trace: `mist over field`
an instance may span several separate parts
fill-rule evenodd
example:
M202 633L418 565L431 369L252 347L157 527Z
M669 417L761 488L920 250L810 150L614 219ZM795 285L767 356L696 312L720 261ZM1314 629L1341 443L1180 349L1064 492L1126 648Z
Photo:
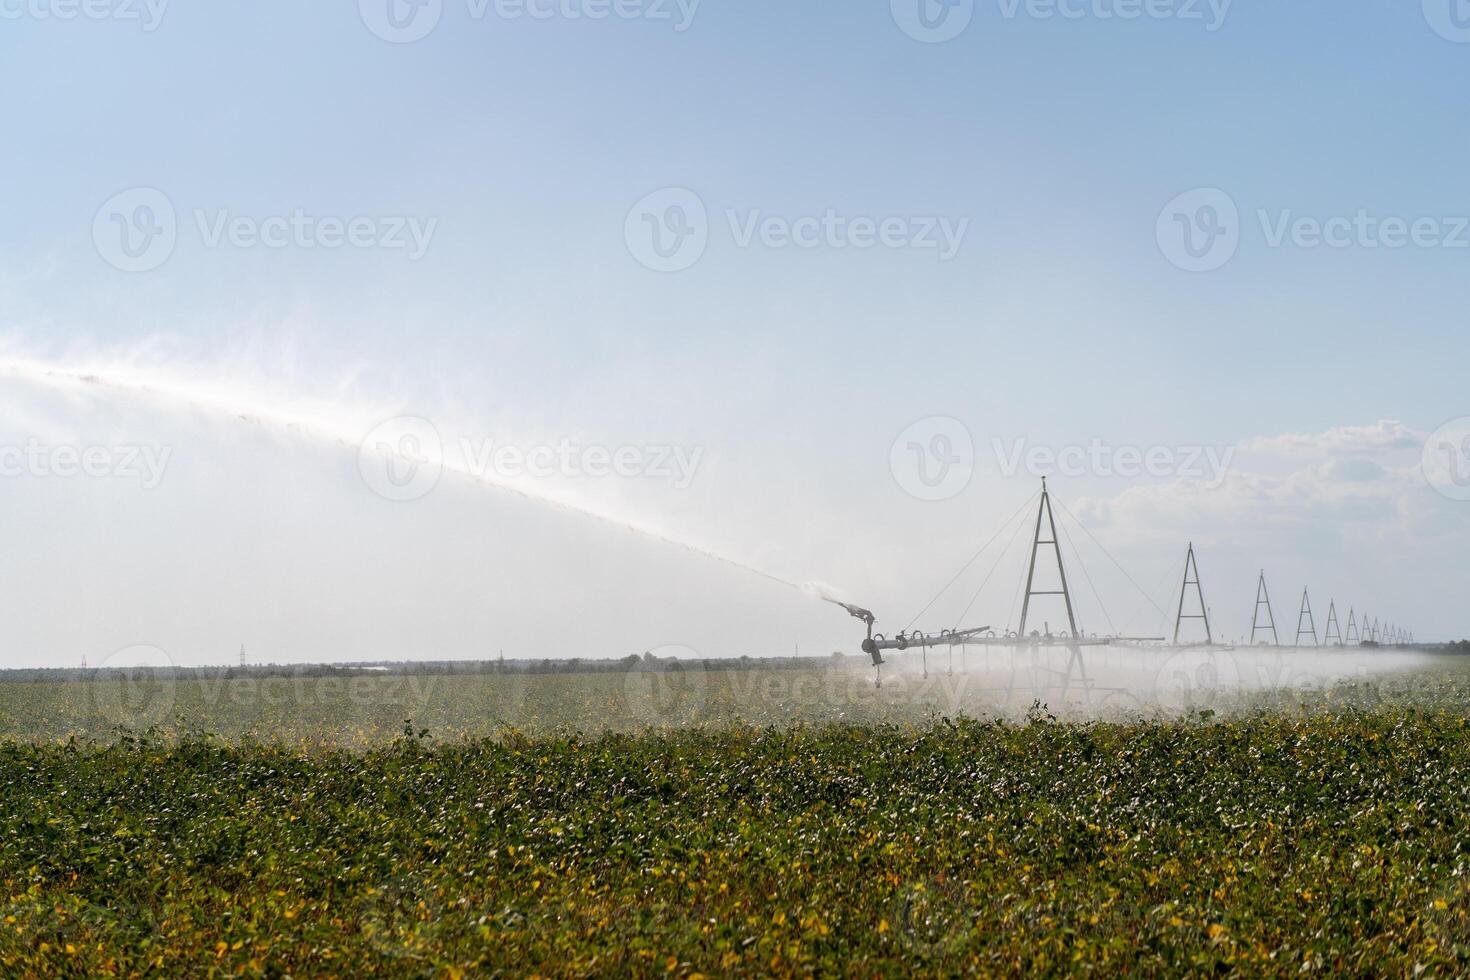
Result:
M705 661L681 647L615 661L519 661L408 663L368 667L175 668L144 649L100 671L0 673L0 737L55 741L77 738L101 744L145 734L168 739L199 731L230 740L246 738L361 749L384 745L401 735L406 722L446 743L467 738L500 738L511 732L539 735L688 730L747 726L794 727L831 724L926 725L945 719L1023 724L1041 721L1127 723L1241 719L1267 712L1302 714L1376 711L1395 705L1432 710L1455 706L1470 676L1470 662L1462 654L1415 651L1308 651L1214 647L1090 648L1078 655L1064 647L1016 648L1000 646L891 659L878 671L862 658L842 656Z

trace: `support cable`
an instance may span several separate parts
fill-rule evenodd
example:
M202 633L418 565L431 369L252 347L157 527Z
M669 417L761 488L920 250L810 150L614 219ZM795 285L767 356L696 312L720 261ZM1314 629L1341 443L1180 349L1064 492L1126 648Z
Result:
M1141 595L1163 615L1167 618L1167 612L1154 601L1133 578L1123 566L1091 532L1076 517L1064 504L1058 501L1062 509L1104 553Z
M1171 566L1165 569L1164 576L1156 586L1154 591L1161 591L1173 579L1178 577L1174 568ZM1126 632L1129 627L1142 611L1143 607L1139 605L1123 625L1122 630ZM1167 617L1167 611L1164 611L1164 619L1160 621L1159 630L1163 631Z
M984 589L1014 544L1021 531L1026 527L1028 522L1024 521L1017 521L1010 539L1000 553L983 580L960 615L959 622L963 622ZM1023 512L1019 511L1012 517L1012 521Z
M1025 511L1036 496L1034 493L1017 510L997 531L959 570L949 581L910 622L903 632L908 632L929 610L962 576L996 540L1015 517Z
M1061 526L1062 531L1078 565L1081 569L1085 579L1113 635L1117 635L1118 632L1104 603L1077 548L1064 522Z

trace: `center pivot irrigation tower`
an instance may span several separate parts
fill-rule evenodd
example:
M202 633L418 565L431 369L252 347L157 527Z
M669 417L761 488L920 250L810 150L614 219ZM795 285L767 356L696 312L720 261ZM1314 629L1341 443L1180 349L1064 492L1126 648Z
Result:
M1280 645L1263 570L1260 575L1255 610L1253 614L1251 635L1250 639L1251 645L1255 645L1258 631L1269 629L1272 636L1272 646ZM1268 621L1267 625L1258 625L1261 606L1265 606Z
M1324 632L1323 644L1329 646L1343 646L1343 641L1335 607L1335 599L1330 600L1328 619Z
M1186 619L1200 619L1205 627L1207 645L1213 645L1213 640L1209 612L1203 594L1195 555L1191 541L1188 549L1173 640L1174 644L1178 645L1182 622ZM1191 585L1195 586L1199 607L1199 614L1185 614L1184 609L1187 592Z
M1030 604L1032 596L1059 595L1063 597L1069 625L1069 636L1074 640L1079 636L1067 581L1055 522L1045 478L1043 476L1041 495L1027 576L1025 597L1023 603L1018 634L1025 638ZM1034 590L1036 564L1039 548L1044 545L1051 546L1054 550L1060 581L1060 590L1044 591ZM1047 520L1050 538L1046 540L1041 538L1043 517Z
M1061 545L1065 530L1059 523L1054 508L1060 506L1066 515L1076 520L1052 495L1044 478L1039 493L1026 501L966 563L913 620L921 618L986 550L1014 526L1011 542L1016 541L1027 526L1033 527L1023 578L1016 591L1016 600L1022 600L1017 629L998 632L986 626L926 633L911 626L890 638L874 630L875 615L867 609L828 597L828 601L841 607L865 624L867 634L861 646L881 673L884 651L918 648L923 656L930 647L959 648L963 651L970 646L1021 648L1065 647L1071 654L1063 683L1064 693L1071 678L1080 675L1084 687L1089 684L1080 654L1083 646L1165 642L1166 636L1086 635L1082 632ZM1048 622L1039 629L1031 627L1037 608L1032 601L1045 597L1060 597L1066 616L1066 629L1054 632ZM1007 543L961 615L965 616L1005 557ZM1055 560L1057 588L1048 587L1048 564ZM1201 618L1210 619L1200 592ZM1033 502L1036 508L1034 520L1026 516ZM1083 575L1091 586L1091 578L1083 565ZM1197 567L1192 572L1192 580L1197 584ZM1164 609L1154 604L1163 616Z
M1309 590L1304 588L1301 607L1299 613L1298 627L1295 640L1295 645L1300 647L1302 636L1310 633L1314 646L1320 646L1315 625L1315 621L1308 594Z

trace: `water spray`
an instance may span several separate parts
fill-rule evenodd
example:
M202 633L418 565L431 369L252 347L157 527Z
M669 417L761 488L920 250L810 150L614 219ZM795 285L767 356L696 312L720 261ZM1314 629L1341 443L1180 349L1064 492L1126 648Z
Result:
M362 436L372 425L359 426L349 419L295 413L268 399L250 398L237 391L230 397L221 394L219 386L189 383L163 376L144 374L132 368L93 368L69 367L21 358L0 357L0 373L29 383L58 390L99 389L143 400L154 399L174 408L185 408L224 418L269 427L327 445L338 446L353 452L372 452L388 460L394 458L392 451L362 445ZM833 590L816 584L801 584L727 556L614 516L501 481L494 480L441 453L433 462L457 477L480 486L517 495L521 498L640 535L651 541L675 547L808 595L824 598Z

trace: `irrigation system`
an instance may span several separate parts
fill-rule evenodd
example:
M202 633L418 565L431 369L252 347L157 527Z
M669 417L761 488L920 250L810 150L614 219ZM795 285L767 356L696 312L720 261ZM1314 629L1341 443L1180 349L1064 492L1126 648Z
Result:
M1043 476L1026 570L1019 626L998 632L989 625L946 628L931 632L915 629L913 623L890 637L874 630L876 615L867 608L827 598L865 624L866 634L861 647L877 670L879 687L885 652L919 650L927 677L929 649L962 650L969 646L999 646L1015 649L1049 647L1068 648L1077 667L1082 670L1081 649L1092 646L1147 646L1171 642L1168 636L1134 636L1115 631L1104 635L1088 634L1079 629L1053 505L1054 498ZM1281 643L1263 569L1258 580L1249 641L1251 647L1402 647L1414 644L1413 631L1363 616L1350 607L1345 631L1339 619L1335 599L1330 601L1323 631L1319 634L1308 587L1303 589L1294 643ZM1194 544L1188 544L1171 643L1178 647L1185 623L1197 622L1203 626L1205 641L1183 644L1192 647L1234 647L1230 644L1217 644L1210 608L1206 601ZM1054 633L1049 622L1030 630L1033 598L1060 597L1066 612L1067 628ZM975 553L913 620L922 618L1031 503L1030 499ZM1055 561L1057 588L1038 588L1037 565ZM1154 601L1075 517L1074 521L1149 601ZM1003 557L1004 549L961 616L966 616ZM1081 569L1090 586L1092 580L1084 565ZM1030 521L1016 524L1017 535Z

